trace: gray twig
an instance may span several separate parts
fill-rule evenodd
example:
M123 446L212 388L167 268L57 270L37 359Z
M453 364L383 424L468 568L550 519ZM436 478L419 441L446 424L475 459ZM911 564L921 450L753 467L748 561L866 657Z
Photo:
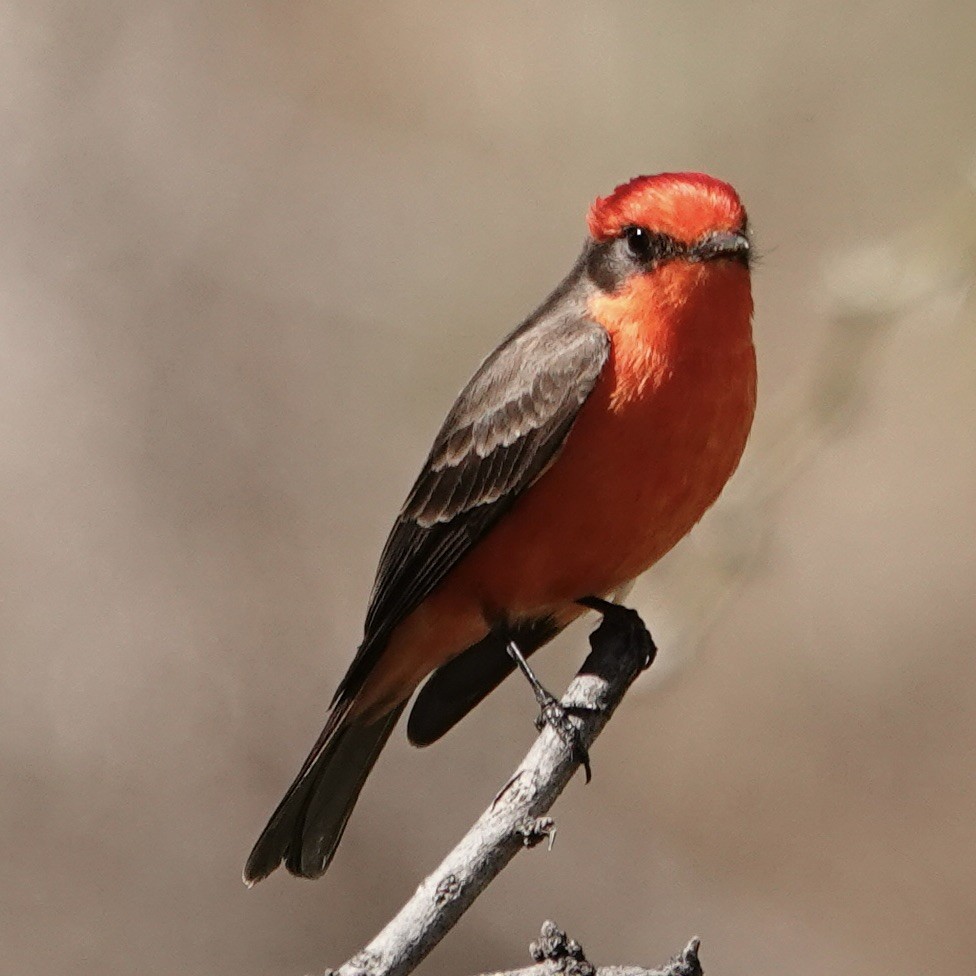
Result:
M660 969L651 969L639 966L615 966L595 967L586 958L581 945L575 940L570 938L551 921L543 923L540 940L530 944L530 954L535 961L535 965L518 969L482 974L482 976L572 976L704 976L698 955L700 940L694 937L681 953Z
M454 925L474 900L520 849L534 846L553 833L554 823L545 815L581 764L580 759L599 734L637 675L652 662L656 647L636 612L613 608L590 638L592 650L561 701L578 736L578 747L568 744L552 726L544 727L525 759L468 833L380 933L337 971L338 976L407 976ZM530 972L542 974L553 971L548 960L549 970L532 967Z

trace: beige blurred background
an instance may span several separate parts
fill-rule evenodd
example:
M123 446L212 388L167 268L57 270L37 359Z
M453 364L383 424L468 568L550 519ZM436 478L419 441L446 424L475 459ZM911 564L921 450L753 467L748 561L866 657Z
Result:
M521 855L424 966L433 975L519 965L545 917L569 929L596 962L660 962L698 933L710 974L969 972L976 949L976 592L976 304L967 291L976 266L976 4L955 2L544 3L72 2L9 0L0 9L0 450L2 454L0 769L0 973L300 975L338 964L371 937L491 797L534 736L529 691L513 681L435 749L414 751L398 733L368 786L331 873L314 885L278 875L249 892L239 882L243 858L317 732L333 689L356 645L379 547L451 398L483 354L547 293L578 252L588 201L636 173L701 168L733 181L747 202L763 259L755 275L761 396L754 441L722 505L634 594L663 651L594 751L595 782L574 781L556 808L557 844ZM583 628L539 660L549 684L560 687L586 652Z

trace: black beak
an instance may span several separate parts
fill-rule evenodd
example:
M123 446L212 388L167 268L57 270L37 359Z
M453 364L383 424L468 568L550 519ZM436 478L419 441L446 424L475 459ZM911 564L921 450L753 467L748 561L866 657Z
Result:
M716 232L702 239L692 247L689 255L693 260L704 261L723 259L729 259L738 261L748 267L750 258L750 242L745 233L737 232Z

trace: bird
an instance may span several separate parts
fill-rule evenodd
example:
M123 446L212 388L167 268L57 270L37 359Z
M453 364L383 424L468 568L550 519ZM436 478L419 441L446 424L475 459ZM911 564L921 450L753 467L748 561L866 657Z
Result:
M577 618L611 600L686 535L720 494L744 451L756 405L756 359L752 336L751 237L745 208L732 185L704 173L674 172L633 178L591 203L584 246L570 272L545 300L486 357L452 405L382 551L359 648L334 694L324 729L257 841L243 871L249 887L283 865L294 876L317 879L329 867L367 775L420 684L406 727L411 744L425 746L439 739L529 657Z

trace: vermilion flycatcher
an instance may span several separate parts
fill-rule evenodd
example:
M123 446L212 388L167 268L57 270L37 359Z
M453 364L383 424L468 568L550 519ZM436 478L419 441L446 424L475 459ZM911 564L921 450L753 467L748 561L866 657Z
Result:
M415 688L433 671L409 714L408 737L417 746L436 741L515 669L509 644L528 656L585 611L580 598L609 598L675 546L714 501L739 462L754 415L756 378L746 214L732 186L703 174L679 173L636 178L591 205L585 248L566 279L481 365L451 409L383 550L358 652L333 698L325 729L247 859L243 879L252 885L284 862L290 873L312 878L326 871L366 778Z

